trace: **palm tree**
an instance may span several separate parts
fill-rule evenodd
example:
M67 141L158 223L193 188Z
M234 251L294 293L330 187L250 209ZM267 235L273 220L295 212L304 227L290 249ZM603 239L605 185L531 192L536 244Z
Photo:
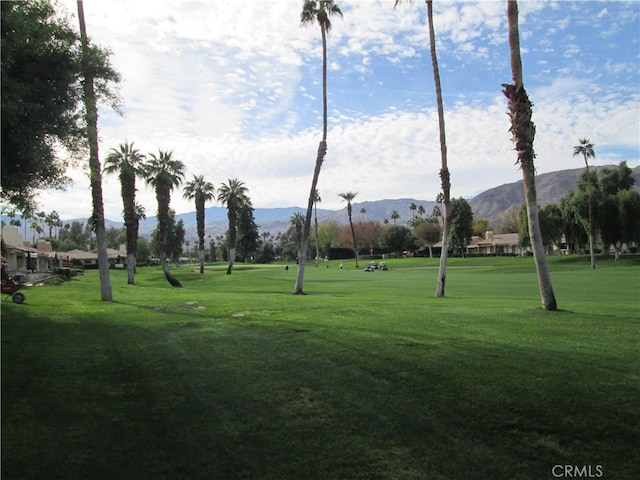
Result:
M228 238L229 262L226 274L231 274L235 260L237 233L237 217L242 207L249 201L248 190L244 183L236 178L229 179L227 184L223 184L219 187L217 192L218 198L218 202L226 204L228 213L229 233Z
M343 200L347 202L347 210L350 227L352 235L354 252L355 256L355 267L359 269L358 260L358 249L357 242L352 220L352 206L351 202L356 196L358 192L347 192L343 193L338 194Z
M321 29L323 57L322 73L323 79L323 130L322 139L319 144L308 202L303 233L303 239L300 259L298 265L294 294L303 294L304 273L306 262L308 240L310 231L312 211L320 172L327 150L327 77L327 54L326 37L332 26L329 17L335 15L343 16L340 7L332 0L304 0L301 16L301 21L303 25L318 23Z
M585 161L587 182L588 204L589 237L590 254L591 262L591 268L596 269L595 259L595 255L593 241L595 234L593 216L593 205L591 179L589 169L588 158L595 158L594 145L587 139L579 139L580 144L578 146L574 146L574 151L573 156L582 155Z
M166 279L173 287L182 287L180 283L171 273L168 267L166 255L168 225L170 221L169 209L170 209L171 192L182 184L184 177L185 167L184 163L179 160L173 159L173 151L160 150L157 156L154 154L149 154L149 159L146 164L145 171L146 182L154 188L156 196L158 207L157 215L158 225L157 237L156 241L157 251L161 266Z
M409 209L412 213L412 217L414 217L414 219L416 215L417 205L413 202L412 202L409 207Z
M507 97L511 128L512 138L517 154L517 161L522 171L525 197L530 237L537 273L542 302L544 310L557 310L557 304L553 290L540 229L538 211L535 177L534 152L533 145L535 134L535 126L531 119L532 113L532 104L523 85L522 63L520 52L518 17L518 8L516 0L507 0L507 12L509 31L509 43L513 84L503 84L503 93Z
M195 200L197 229L198 237L198 247L200 267L200 273L204 274L205 246L205 203L214 199L215 189L214 185L210 182L206 181L202 175L194 175L192 180L186 183L183 193L185 199Z
M291 216L289 220L289 223L294 229L295 242L297 251L298 263L300 258L301 252L301 248L303 233L304 221L304 217L301 212L297 212Z
M400 214L396 211L398 210L393 210L390 216L390 217L393 222L395 227L397 221L400 217Z
M81 48L82 52L81 63L83 77L83 96L87 128L87 136L89 147L89 163L93 210L91 216L97 241L99 277L102 301L109 301L113 300L106 243L106 235L102 189L101 168L98 153L97 107L93 70L91 66L89 41L87 35L82 0L78 0L77 4L81 39Z
M451 185L450 180L450 173L448 168L444 113L441 85L437 57L433 16L432 0L425 0L427 7L427 17L429 32L430 49L437 103L439 126L439 134L441 154L441 168L439 173L441 180L441 185L443 197L443 204L442 215L443 219L442 242L438 279L437 282L436 297L443 297L445 294L446 272L448 253L450 214L451 207L450 196ZM395 5L397 6L401 0L396 0Z
M139 223L135 210L136 206L135 195L136 197L136 177L144 175L144 155L134 148L133 143L126 142L120 145L118 149L112 148L105 161L104 172L108 174L118 173L121 186L121 193L123 204L124 220L126 231L127 273L127 278L128 284L134 284L134 278L136 262L136 253Z
M359 210L361 211L359 211L362 216L362 222L364 223L365 216L366 212L366 209L364 207Z
M314 216L315 228L316 258L316 266L320 255L319 249L318 234L318 227L317 208L317 204L322 201L318 190L316 189L314 196Z

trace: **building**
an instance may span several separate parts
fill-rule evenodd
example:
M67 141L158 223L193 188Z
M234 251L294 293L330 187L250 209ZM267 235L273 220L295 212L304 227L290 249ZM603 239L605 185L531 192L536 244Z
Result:
M52 269L56 266L60 265L60 259L52 249L52 245L48 242L43 240L39 240L36 248L30 247L30 243L24 240L17 227L12 225L6 225L2 227L1 238L1 248L3 260L3 275L13 276L25 281L36 280L51 275Z
M519 235L515 233L494 234L494 231L487 231L484 238L480 236L473 236L470 243L466 248L467 254L471 255L486 256L518 256L526 253L528 249L523 249L519 244Z

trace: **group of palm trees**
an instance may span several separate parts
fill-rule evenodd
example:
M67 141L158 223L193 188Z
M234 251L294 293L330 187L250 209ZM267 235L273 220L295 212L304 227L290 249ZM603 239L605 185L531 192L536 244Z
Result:
M524 88L520 50L517 0L507 0L507 13L512 76L513 83L503 85L508 102L512 137L517 153L518 163L522 171L529 228L543 307L548 310L556 310L557 306L546 262L539 226L536 192L533 142L536 128L531 120L531 103ZM317 203L319 174L327 152L327 36L332 26L330 17L343 14L340 8L333 0L304 0L301 15L301 25L319 24L322 41L322 77L323 121L322 136L318 148L299 249L300 253L294 294L302 294L307 251L313 208ZM436 297L444 296L449 233L451 180L448 165L443 102L436 50L432 0L425 0L427 8L427 21L438 112L441 165L440 171L442 202L442 250L436 292ZM145 170L145 180L155 188L158 204L158 253L167 279L174 285L180 285L168 270L164 248L171 190L182 183L184 176L184 163L172 159L172 152L160 152L159 156L151 155ZM100 244L100 227L104 234L104 215L100 209L102 196L97 156L97 136L95 102L91 105L92 78L85 75L87 90L85 97L90 150L90 161L96 232ZM235 255L235 216L246 190L242 182L235 180L219 190L218 197L227 203L230 226L229 237L230 260L227 272L231 273ZM127 227L127 255L136 254L133 245L136 225L135 206L135 182L131 183L129 167L119 169L123 183L123 200L125 204L125 223ZM186 195L196 199L196 207L203 209L204 202L213 198L213 185L194 175L193 185L189 186ZM356 241L351 220L351 201L356 194L345 194L355 249ZM199 227L199 243L201 263L204 256L204 240ZM80 0L78 4L84 48L86 42ZM129 281L133 283L133 272L130 271ZM129 261L130 269L136 263ZM402 0L395 0L396 7ZM109 299L110 293L102 298Z
M111 150L105 161L104 173L118 174L120 180L126 236L128 283L133 285L134 281L139 220L144 217L144 210L136 201L136 179L141 178L154 189L157 202L157 225L156 251L165 277L170 284L177 287L181 286L180 282L172 275L168 267L166 252L167 230L170 220L170 205L172 192L184 182L186 166L183 162L174 158L173 151L164 150L144 156L132 143L126 142ZM229 249L229 262L227 273L231 273L235 261L236 229L238 211L249 201L248 190L244 183L236 178L230 179L216 190L213 184L205 179L203 175L193 175L193 179L185 183L182 197L195 201L200 269L200 273L204 273L205 246L205 203L216 199L227 206L229 225L228 245Z

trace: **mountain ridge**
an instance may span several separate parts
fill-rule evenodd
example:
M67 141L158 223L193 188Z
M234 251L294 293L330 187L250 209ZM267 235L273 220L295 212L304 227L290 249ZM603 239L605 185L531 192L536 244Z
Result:
M524 203L523 181L519 180L488 189L467 200L471 206L475 219L487 218L492 226L500 221L502 215ZM354 221L391 221L391 213L395 210L401 215L397 223L404 226L413 214L408 207L413 203L424 208L428 216L437 202L410 198L400 198L358 202L352 203L352 217ZM536 176L536 186L538 202L540 206L559 202L570 190L575 188L585 168L577 168L545 173ZM254 209L254 217L261 231L276 234L287 230L289 218L297 212L304 213L306 208L295 206L285 207L264 208L260 207ZM227 212L224 206L212 206L205 209L206 228L207 236L215 237L224 234L227 228ZM334 210L317 208L318 221L334 220L341 224L348 224L346 204L342 209ZM183 220L186 240L197 239L195 211L175 215L176 221ZM139 234L148 239L158 223L156 217L152 216L140 221ZM634 181L634 189L640 190L640 166L631 168ZM123 222L106 220L106 227L119 228L123 226ZM592 166L593 172L605 168L616 168L616 165ZM76 221L87 222L85 218L81 219L64 220L64 224ZM8 224L8 219L3 218Z

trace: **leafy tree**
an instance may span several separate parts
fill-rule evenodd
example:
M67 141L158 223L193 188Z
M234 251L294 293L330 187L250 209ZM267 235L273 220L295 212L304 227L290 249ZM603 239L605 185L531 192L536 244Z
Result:
M38 190L48 188L63 188L70 180L65 174L67 161L58 154L60 145L78 156L85 146L85 127L81 107L83 79L81 64L82 56L79 36L66 20L56 16L53 3L42 0L34 0L27 2L0 2L2 47L1 66L2 76L0 92L2 98L0 192L2 199L22 211L35 210L35 196ZM99 97L117 104L117 96L113 91L120 77L110 66L108 52L94 46L89 47L94 80L100 84Z
M108 248L119 249L122 244L126 242L126 228L120 228L110 227L106 229L106 244Z
M368 251L372 254L374 249L378 247L380 238L384 230L383 226L378 221L369 221L367 222L359 222L354 225L355 232L359 242L358 247L363 250Z
M170 210L171 192L183 183L185 167L184 163L173 158L173 151L159 150L158 155L149 154L145 169L146 182L154 188L157 202L157 208L158 232L156 242L156 249L165 278L173 287L182 287L181 283L172 275L167 264L168 244L168 229L170 218Z
M234 179L229 179L227 184L223 183L218 189L218 202L225 204L227 208L228 222L228 239L229 261L226 274L231 274L235 262L237 237L237 219L243 205L249 201L248 190L244 183L235 177Z
M595 229L593 207L593 198L591 182L587 181L587 191L589 202L589 215L588 219L589 225L589 242L591 262L591 268L596 269L595 258L594 243ZM589 171L588 158L595 158L595 154L593 146L588 139L579 139L580 144L574 147L573 156L582 155L585 161L586 173L588 179L590 176Z
M180 257L182 256L183 246L185 243L185 234L184 223L182 219L175 222L175 211L171 210L171 218L167 234L167 254L172 261L177 265L180 263Z
M192 180L186 183L183 193L183 197L195 201L197 230L198 236L198 246L200 269L200 274L204 274L205 248L205 202L214 200L215 188L211 182L206 181L202 175L194 175Z
M320 223L319 228L319 243L325 251L326 254L330 247L335 245L338 240L341 228L340 224L334 220L327 220Z
M394 252L400 257L403 251L413 251L416 246L414 237L410 229L404 226L391 226L382 233L380 240L380 246L390 252Z
M517 153L517 162L522 170L525 198L528 216L528 225L533 251L542 303L545 310L557 310L557 304L548 267L538 219L538 210L535 180L534 150L533 145L535 134L535 126L531 119L532 113L532 104L524 87L523 80L518 21L518 11L517 0L507 0L507 14L509 33L509 46L513 84L503 84L503 92L507 99L511 126L512 139Z
M565 226L562 211L559 205L551 203L540 209L540 214L539 219L541 232L544 245L561 246Z
M126 142L117 149L112 148L105 161L104 172L110 174L118 174L121 187L121 195L123 203L123 213L126 232L127 274L127 284L134 284L136 261L137 244L139 227L139 218L136 212L136 178L144 175L144 155L134 148L133 143Z
M136 257L137 261L142 264L146 264L149 260L151 253L151 247L150 243L146 238L140 237L137 242L137 246Z
M238 218L238 255L246 261L251 256L255 257L258 251L260 239L259 230L257 224L255 223L254 210L250 200L247 200L241 207Z
M549 204L539 210L539 223L544 246L560 246L565 229L565 222L563 217L563 213L559 205L555 204ZM527 213L526 204L523 204L520 211L518 223L519 243L521 247L526 247L530 246L530 237L528 229Z
M586 195L583 203L581 192L570 190L565 197L561 199L560 204L564 225L564 232L567 249L570 253L575 253L577 246L585 244L588 240L588 226L583 225L583 219L580 213L582 203L587 204Z
M484 237L485 233L489 230L489 220L485 218L480 218L482 219L478 219L474 220L473 225L473 234L479 236Z
M63 229L59 233L59 238L60 242L65 244L65 248L60 248L64 251L68 251L74 249L87 250L88 239L83 222L74 221L70 224L66 224Z
M358 246L352 219L352 203L351 203L356 196L358 192L346 192L338 194L343 200L347 202L347 210L349 223L352 235L354 255L355 255L355 267L359 269L358 260Z
M327 147L327 131L328 127L327 112L328 103L327 98L327 52L326 37L332 26L329 16L338 15L342 16L342 12L337 4L332 0L304 0L301 16L301 23L304 25L316 23L320 26L322 40L323 62L322 68L323 88L323 130L322 139L319 143L313 177L309 195L303 233L303 239L300 259L298 265L294 294L304 294L303 287L307 248L311 222L312 211L317 190L317 185L322 164L326 155Z
M185 232L183 219L176 222L175 217L175 210L169 209L164 227L163 227L166 238L164 249L167 261L172 261L177 265L182 255L183 247L185 243ZM160 234L160 222L153 231L151 235L151 250L160 258L159 242L158 241Z
M640 222L637 220L640 219L640 193L635 190L628 189L626 190L621 190L617 195L619 203L619 208L620 222L622 226L622 232L621 237L624 242L631 243L640 244Z
M429 218L417 224L414 228L414 234L417 240L429 248L429 255L431 259L433 256L433 247L441 238L441 228L437 219L435 218Z
M464 198L451 199L450 241L450 243L454 251L457 247L463 257L464 252L473 234L473 215L471 207Z
M256 262L258 263L265 264L270 263L274 261L276 256L274 246L271 241L262 241L259 247L258 252L256 256Z
M594 201L598 203L595 219L604 247L605 254L609 252L609 247L613 245L617 261L623 242L634 242L637 237L629 233L638 229L639 220L640 216L629 215L634 211L637 204L637 198L640 194L636 191L631 190L634 183L632 172L625 162L621 162L616 169L604 168L599 173L596 186L597 190Z

